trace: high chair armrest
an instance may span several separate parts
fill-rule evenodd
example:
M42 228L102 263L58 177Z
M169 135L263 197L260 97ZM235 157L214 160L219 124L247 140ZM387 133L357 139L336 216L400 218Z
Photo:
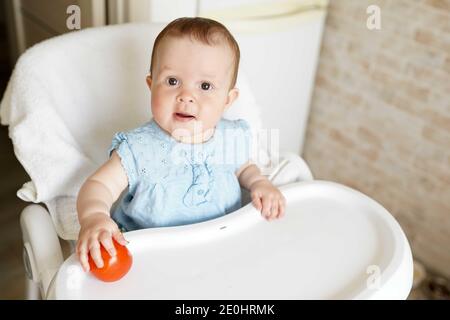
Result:
M309 167L302 157L296 154L291 152L285 152L279 154L279 162L275 168L273 169L268 178L273 184L279 186L284 185L290 183L301 181L310 181L315 180Z
M50 215L44 207L36 204L32 204L23 209L20 216L20 222L24 246L24 261L28 277L32 282L39 286L41 297L45 298L51 281L63 262L63 256L60 243Z
M284 185L301 181L310 181L314 180L314 178L309 167L305 161L298 155L294 153L290 152L285 152L278 155L278 158L271 158L273 162L277 163L277 165L269 170L266 168L262 170L266 173L262 173L277 187ZM246 205L251 202L251 196L249 191L241 187L242 200L242 204ZM278 159L275 161L272 159Z

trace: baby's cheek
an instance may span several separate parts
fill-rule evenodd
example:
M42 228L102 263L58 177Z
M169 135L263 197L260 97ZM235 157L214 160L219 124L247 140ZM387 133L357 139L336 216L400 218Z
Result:
M152 106L152 110L153 114L160 114L165 109L164 106L164 99L157 97L152 97L151 102Z
M152 94L151 98L151 102L153 107L159 107L161 103L161 96L156 94Z
M202 101L202 106L205 106L201 111L205 118L208 118L213 125L220 119L224 111L223 108L224 104L220 100L216 99L204 99L206 100Z

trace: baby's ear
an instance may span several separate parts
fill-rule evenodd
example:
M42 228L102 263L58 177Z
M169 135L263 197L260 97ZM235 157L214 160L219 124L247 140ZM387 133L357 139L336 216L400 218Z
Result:
M151 90L152 79L150 75L149 74L146 78L146 81L149 88Z
M226 103L225 105L225 109L231 106L234 101L238 98L239 94L239 90L238 88L234 88L230 90L228 94Z

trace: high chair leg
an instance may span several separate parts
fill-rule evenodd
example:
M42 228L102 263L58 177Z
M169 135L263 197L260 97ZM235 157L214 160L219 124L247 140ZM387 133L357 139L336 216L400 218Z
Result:
M30 300L40 300L41 298L40 294L39 285L31 280L26 276L25 279L25 299Z
M49 286L56 273L63 262L63 256L59 240L52 221L50 215L45 208L39 205L33 204L26 207L22 212L20 218L24 248L23 257L28 280L26 284L27 298L39 298L39 290L41 297L46 297Z

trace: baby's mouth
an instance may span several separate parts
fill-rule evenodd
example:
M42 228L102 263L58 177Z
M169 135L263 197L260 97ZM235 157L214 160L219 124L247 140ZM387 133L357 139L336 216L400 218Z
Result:
M178 120L183 121L189 121L195 119L195 116L186 113L176 112L178 113L174 113L174 117Z

